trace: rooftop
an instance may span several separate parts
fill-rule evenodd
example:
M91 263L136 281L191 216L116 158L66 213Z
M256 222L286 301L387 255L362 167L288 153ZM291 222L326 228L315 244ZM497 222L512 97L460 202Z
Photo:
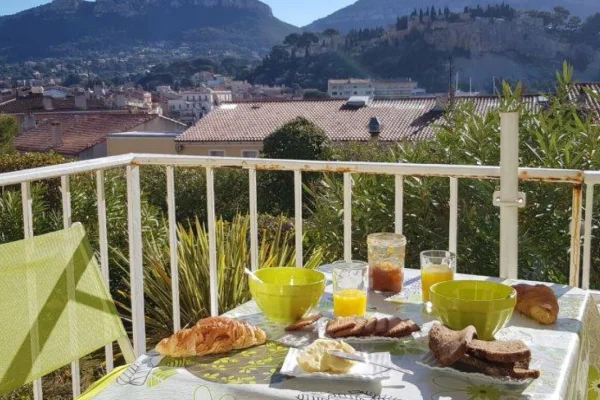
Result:
M64 99L52 98L52 110L45 110L43 101L44 96L40 94L32 94L26 97L19 97L5 103L0 104L0 113L15 114L20 114L44 112L67 111L81 111L75 105L75 97L68 97ZM87 110L102 109L106 108L104 102L99 100L87 99Z
M120 112L90 112L86 113L44 113L36 114L37 126L23 133L15 138L15 146L18 151L33 152L53 151L66 156L77 156L82 152L106 140L107 136L112 133L131 131L142 124L159 117L155 114L135 114ZM52 122L59 122L62 135L62 144L57 148L52 147Z
M367 125L372 117L377 117L382 125L379 141L425 140L433 138L435 133L432 125L442 118L443 112L435 110L437 99L432 97L391 100L373 100L365 107L349 107L346 100L275 101L265 102L244 102L221 107L213 111L178 137L177 141L186 142L255 141L261 141L284 124L299 116L304 117L323 128L332 141L367 141L372 138ZM457 102L473 102L476 111L484 113L499 106L498 98L491 96L477 96L466 98L458 98Z

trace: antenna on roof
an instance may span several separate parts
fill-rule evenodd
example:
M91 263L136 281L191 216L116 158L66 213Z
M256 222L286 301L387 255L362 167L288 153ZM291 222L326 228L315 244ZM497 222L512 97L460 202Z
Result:
M448 92L449 100L449 107L453 107L455 95L455 92L453 84L452 84L454 68L453 59L452 57L449 57L449 94Z

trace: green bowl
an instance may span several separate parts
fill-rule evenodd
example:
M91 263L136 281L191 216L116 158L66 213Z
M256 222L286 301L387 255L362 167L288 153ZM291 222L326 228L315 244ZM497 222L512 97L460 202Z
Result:
M511 317L516 303L516 291L511 287L503 284L485 281L446 281L430 286L430 298L434 312L443 324L454 330L461 330L470 325L475 326L479 340L493 340L496 332L504 327Z
M301 268L276 268L259 269L255 274L264 282L261 283L252 278L248 278L251 295L267 318L276 322L285 323L292 323L303 317L318 304L325 289L325 275L317 271Z

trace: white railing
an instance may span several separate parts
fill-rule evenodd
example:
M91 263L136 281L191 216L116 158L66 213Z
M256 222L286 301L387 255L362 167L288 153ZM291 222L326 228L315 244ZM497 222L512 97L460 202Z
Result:
M145 352L144 290L142 248L140 178L140 168L151 165L165 167L167 186L167 200L173 301L174 331L181 327L179 301L179 291L175 205L176 201L174 169L178 167L204 167L206 174L207 209L208 217L211 315L219 314L217 298L218 289L215 220L214 170L220 168L240 168L248 171L249 183L251 268L258 269L258 252L257 171L294 171L296 263L299 267L303 265L302 232L302 173L307 172L326 172L344 174L344 257L349 260L352 255L352 174L377 174L395 177L395 231L401 233L403 229L403 178L411 176L448 178L450 190L449 250L457 250L458 204L458 183L460 179L500 179L501 167L421 164L301 161L264 159L218 158L191 156L131 154L0 174L0 186L21 185L25 237L33 237L31 182L61 177L62 203L65 227L71 225L71 211L69 181L71 175L83 173L95 173L98 204L99 244L100 263L105 280L109 282L107 224L104 183L104 170L126 167L127 182L129 251L131 275L133 344L136 356ZM518 168L519 181L538 181L573 184L573 195L569 285L590 288L590 254L592 222L593 187L600 182L600 172L587 172L574 170ZM582 282L579 281L582 201L582 187L586 185L586 204L590 206L585 214ZM75 361L73 367L73 392L75 396L80 392L79 365ZM106 346L106 365L109 372L113 367L112 346ZM509 269L501 272L501 276L516 277L518 273L516 264ZM33 386L36 399L42 399L41 384L38 380ZM509 258L516 259L516 254L511 254ZM508 251L517 252L512 246Z

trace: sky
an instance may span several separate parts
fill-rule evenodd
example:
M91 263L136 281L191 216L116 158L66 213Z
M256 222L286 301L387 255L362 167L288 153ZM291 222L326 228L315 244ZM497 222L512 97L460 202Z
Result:
M297 26L304 26L317 19L328 15L341 8L353 3L356 0L261 0L271 6L276 17L284 21ZM0 0L0 15L9 15L44 3L48 3L48 0Z

